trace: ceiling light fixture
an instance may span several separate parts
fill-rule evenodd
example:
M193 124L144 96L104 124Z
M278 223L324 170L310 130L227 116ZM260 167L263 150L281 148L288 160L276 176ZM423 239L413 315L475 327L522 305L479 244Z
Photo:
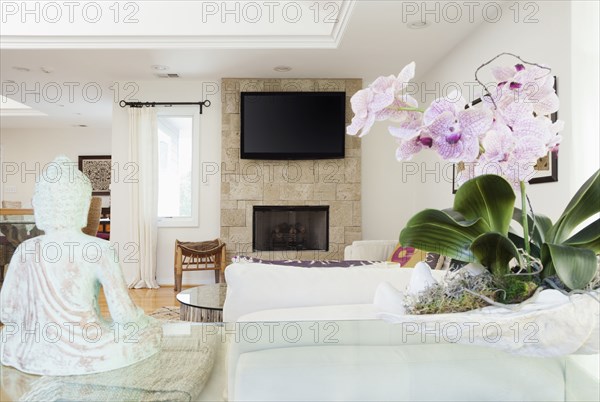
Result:
M31 70L29 68L20 66L14 66L11 68L17 71L26 72L30 72Z
M151 68L156 71L165 71L169 69L169 67L164 65L152 65Z
M292 70L292 67L284 65L281 65L274 67L274 71L281 72L288 72Z
M411 29L421 29L426 28L430 26L430 24L426 21L418 20L420 21L414 21L407 24L408 28Z

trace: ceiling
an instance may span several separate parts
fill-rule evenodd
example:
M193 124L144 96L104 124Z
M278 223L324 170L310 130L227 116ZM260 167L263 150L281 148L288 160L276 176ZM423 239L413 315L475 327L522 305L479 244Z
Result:
M138 82L165 79L157 77L153 65L169 66L163 73L178 73L181 80L219 79L223 77L292 78L316 77L329 78L363 78L367 84L379 75L397 74L403 66L412 61L417 62L417 78L421 77L459 43L472 33L482 21L480 14L454 22L443 18L423 29L410 29L407 24L421 20L420 14L413 9L418 2L357 0L348 2L320 2L319 23L314 23L314 9L302 9L307 17L298 25L290 22L293 16L289 13L283 23L277 23L277 12L273 13L273 24L266 17L248 26L235 21L235 15L220 14L225 23L218 19L220 10L203 8L206 27L188 16L195 15L189 8L192 2L136 2L142 5L152 4L151 17L145 25L140 13L136 31L128 32L105 26L94 32L85 26L74 24L58 27L40 24L10 24L4 25L0 43L0 77L3 95L48 115L46 116L14 116L0 115L0 128L32 128L67 127L82 125L98 129L110 129L113 102L123 98L128 89L121 85L120 93L114 90L113 82ZM150 33L157 26L157 16L162 12L171 24L171 29L163 26ZM257 15L241 8L241 20L255 20ZM292 66L292 71L283 73L272 70L277 65ZM188 5L169 8L166 3L183 3ZM336 18L324 23L325 17L333 12ZM300 2L306 8L315 2ZM221 2L204 2L218 6Z

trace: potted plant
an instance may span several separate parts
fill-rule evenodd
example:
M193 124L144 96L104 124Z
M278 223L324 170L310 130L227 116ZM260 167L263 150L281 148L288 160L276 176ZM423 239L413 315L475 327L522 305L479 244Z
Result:
M453 207L446 210L426 209L410 219L400 234L400 244L435 252L465 262L477 262L490 272L484 284L478 278L474 291L465 285L466 291L457 296L454 287L451 293L457 303L447 305L448 311L462 311L487 304L520 302L528 298L542 285L573 292L586 289L598 274L597 254L600 250L600 219L574 234L574 229L587 219L600 212L600 173L596 172L578 191L554 225L548 217L527 211L526 183L533 174L536 161L550 152L558 152L563 121L554 122L548 117L559 109L559 100L554 88L554 78L547 66L528 62L511 53L502 53L480 66L474 74L479 83L478 72L501 56L509 55L518 59L519 63L510 67L496 67L492 71L497 83L492 91L483 85L484 91L479 105L468 104L457 91L436 100L426 109L419 108L417 101L407 93L408 83L414 77L415 63L408 64L398 76L379 77L368 87L356 93L351 100L354 116L347 130L350 135L365 135L376 121L388 120L394 122L388 130L398 141L397 160L408 160L423 149L434 150L443 160L468 166L458 178L461 185L456 194ZM438 297L449 292L447 285L445 289L433 289L427 297ZM515 219L523 229L516 234L509 225ZM520 197L520 208L515 208L516 196ZM471 303L475 298L483 303Z

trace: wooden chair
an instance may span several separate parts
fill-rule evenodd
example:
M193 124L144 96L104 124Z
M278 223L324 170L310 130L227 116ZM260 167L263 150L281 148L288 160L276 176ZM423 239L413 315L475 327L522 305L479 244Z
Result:
M92 196L88 213L87 223L86 227L82 228L82 232L90 236L95 237L98 231L100 218L102 207L102 197L93 197Z
M201 242L181 242L176 239L175 246L175 251L174 268L175 280L174 291L180 291L182 284L182 274L186 271L200 271L215 270L215 283L224 282L224 272L226 264L226 251L225 244L219 239Z

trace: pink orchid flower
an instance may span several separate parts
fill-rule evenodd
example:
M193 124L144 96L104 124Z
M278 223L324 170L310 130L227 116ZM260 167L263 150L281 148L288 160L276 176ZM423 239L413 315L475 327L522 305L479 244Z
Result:
M554 126L546 117L534 117L531 113L528 117L513 122L511 126L496 121L491 128L482 139L481 144L484 151L473 170L473 175L488 174L496 174L505 177L513 186L516 191L520 191L519 181L527 181L533 177L535 164L538 159L546 155L548 151L554 148L561 138L556 135L561 125Z
M385 93L375 93L370 87L357 92L351 99L351 105L354 115L350 125L347 128L347 133L351 135L355 135L362 130L360 138L368 133L375 121L378 113L393 102L393 93L389 92Z
M415 108L419 105L416 100L406 92L408 86L408 82L414 77L415 63L413 62L404 67L396 78L392 75L378 77L368 88L358 91L351 99L351 104L354 115L351 123L347 128L347 133L354 136L360 132L359 137L366 135L370 130L375 121L389 120L403 122L408 111L401 110L403 108Z
M496 67L491 71L498 82L498 90L493 99L502 107L510 103L526 103L530 105L535 113L539 115L548 115L556 112L559 108L559 99L554 89L555 78L550 74L548 70L535 66L525 66L521 64L517 64L514 68L504 67Z
M470 108L465 110L466 101L458 92L454 91L446 97L435 100L424 114L423 121L433 141L433 147L443 159L454 162L464 161L469 162L475 160L479 153L479 138L491 127L493 120L493 116L490 110L486 108Z

